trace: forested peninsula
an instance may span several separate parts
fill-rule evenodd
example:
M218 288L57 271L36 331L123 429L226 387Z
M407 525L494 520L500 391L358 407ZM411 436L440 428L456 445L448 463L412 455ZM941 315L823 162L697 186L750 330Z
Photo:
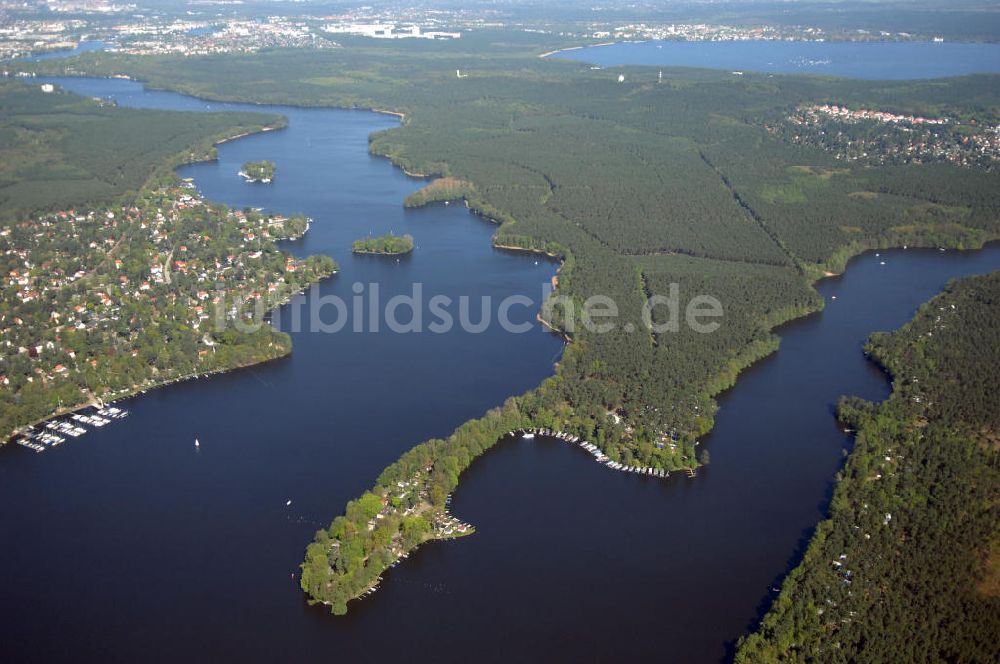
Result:
M382 473L360 507L356 500L331 528L320 530L303 563L302 586L314 600L329 603L337 613L375 580L390 562L426 537L407 501L418 495L426 515L442 515L447 496L471 461L516 426L540 426L568 432L594 443L614 461L669 470L697 466L697 441L713 426L716 394L732 385L741 370L779 347L773 327L823 306L811 284L822 275L841 271L850 257L866 249L899 245L969 248L1000 236L1000 175L995 169L970 171L948 163L871 165L844 162L822 147L794 142L773 129L773 121L805 105L832 103L931 116L942 112L997 125L1000 76L977 76L922 82L876 82L664 68L662 80L656 69L635 67L594 70L584 64L536 56L567 44L548 36L481 31L447 44L377 43L346 39L347 48L318 52L281 50L254 55L140 58L96 53L65 63L37 63L36 68L53 73L127 74L155 85L213 99L388 109L404 115L402 126L372 135L369 149L412 173L441 176L461 184L410 198L411 205L460 196L473 211L499 224L494 243L555 256L562 263L556 293L579 304L594 294L615 300L621 325L606 334L571 328L564 309L545 310L545 322L571 339L553 377L444 439L424 442ZM674 283L683 299L709 293L724 303L718 331L702 335L682 325L675 332L650 333L641 306L651 295L668 293ZM663 309L653 311L653 322L663 322Z
M1000 364L1000 272L951 283L945 292L920 308L913 320L897 332L873 334L865 351L893 376L893 394L881 405L846 396L839 404L840 420L857 431L856 444L839 476L827 519L818 525L801 564L791 572L759 629L739 644L737 663L895 661L995 661L1000 623L1000 423L995 382Z

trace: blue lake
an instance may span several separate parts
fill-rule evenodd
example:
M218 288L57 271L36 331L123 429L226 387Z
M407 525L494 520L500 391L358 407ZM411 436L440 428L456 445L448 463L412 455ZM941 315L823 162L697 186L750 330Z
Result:
M735 71L752 71L772 73L803 73L866 79L924 79L980 73L1000 73L1000 44L991 43L875 42L824 42L748 40L744 41L666 41L624 42L560 52L557 57L573 59L605 66L639 65L695 67Z
M24 58L24 60L32 61L56 59L71 57L86 53L104 50L108 48L110 44L101 41L91 40L89 41L81 41L75 48L52 51L41 53Z

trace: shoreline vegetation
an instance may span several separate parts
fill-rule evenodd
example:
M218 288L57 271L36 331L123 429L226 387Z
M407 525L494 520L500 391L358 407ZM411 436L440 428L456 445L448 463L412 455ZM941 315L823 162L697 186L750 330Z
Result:
M409 254L414 250L414 241L411 235L407 234L399 236L390 233L382 236L373 236L356 240L352 243L352 253L357 254L364 254L394 256Z
M267 160L260 160L256 161L249 161L243 164L238 175L243 178L249 183L257 183L270 184L273 180L276 170L274 162Z
M453 177L443 176L435 179L424 187L409 195L404 200L404 206L408 208L416 208L438 202L448 202L456 200L466 200L475 195L475 188L471 183Z
M536 56L537 51L562 45L546 36L515 45L488 33L449 46L449 52L433 59L405 44L379 44L320 54L274 53L249 59L233 55L214 62L221 72L235 73L221 89L191 70L196 59L81 58L75 65L99 72L123 70L160 87L211 98L363 108L395 108L405 115L405 124L371 135L368 150L405 170L470 183L459 191L470 210L498 224L493 246L547 254L562 262L555 296L567 297L579 307L592 294L610 295L619 305L619 321L642 325L641 302L679 282L685 292L718 294L726 300L725 320L716 335L698 335L682 329L665 340L654 334L574 334L551 379L458 428L447 438L418 444L382 473L372 490L350 504L330 528L318 531L303 563L302 587L312 601L326 602L339 614L395 560L391 543L422 542L425 531L407 515L360 518L358 501L392 504L391 484L416 481L432 508L441 508L468 464L514 429L549 428L590 440L614 462L671 470L698 468L698 439L714 426L715 396L732 385L742 370L779 348L777 326L824 306L812 284L865 250L892 246L971 247L1000 237L997 173L968 174L945 164L866 168L846 166L822 151L788 143L765 129L770 115L804 103L836 102L934 115L944 107L981 115L1000 95L998 77L978 76L929 82L884 83L785 75L732 77L720 72L665 67L662 85L654 67L633 67L626 83L580 63ZM254 81L278 79L293 66L300 78L262 94ZM406 85L381 83L385 75L399 81L400 52L406 54ZM555 309L548 326L565 331L565 312ZM476 70L475 76L456 80L454 69ZM346 74L337 79L326 78L331 66ZM441 199L419 191L412 201ZM997 124L988 111L980 121Z
M998 453L1000 449L1000 412L996 410L995 377L1000 370L1000 355L993 351L1000 345L1000 272L951 282L942 293L921 307L910 322L892 333L874 333L865 348L866 355L892 377L892 394L880 404L843 396L837 406L839 421L856 433L854 446L838 476L827 516L815 529L802 560L784 580L779 594L755 631L738 642L736 664L784 661L852 662L862 657L876 661L919 661L929 657L946 661L990 661L996 654L995 636L1000 630L1000 518ZM871 639L872 625L888 625L894 628Z

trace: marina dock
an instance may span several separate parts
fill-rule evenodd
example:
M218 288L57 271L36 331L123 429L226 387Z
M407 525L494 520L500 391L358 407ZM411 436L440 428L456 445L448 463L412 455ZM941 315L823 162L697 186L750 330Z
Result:
M641 466L629 466L613 460L602 452L599 447L570 433L544 428L529 428L509 431L508 437L519 437L529 440L539 436L558 439L578 446L593 456L595 461L613 470L647 476L666 479L670 476L670 472L666 469ZM693 471L689 469L689 476L693 476Z
M14 440L18 444L39 453L58 446L66 441L67 437L78 438L86 434L90 430L86 427L102 428L116 419L123 419L129 415L127 410L109 405L102 407L91 406L63 417L54 418L36 426L28 426L19 430Z

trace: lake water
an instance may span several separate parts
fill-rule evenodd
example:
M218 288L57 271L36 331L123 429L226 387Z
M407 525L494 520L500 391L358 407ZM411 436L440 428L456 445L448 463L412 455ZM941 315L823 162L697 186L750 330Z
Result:
M1000 44L990 43L876 42L831 42L747 40L743 41L666 41L624 42L560 52L558 57L588 62L603 66L642 65L695 67L736 71L752 71L774 73L804 73L865 79L922 79L971 74L1000 72Z
M423 547L403 565L389 572L380 591L338 618L306 603L292 576L315 529L325 525L402 452L427 437L437 436L549 375L561 344L542 330L514 336L492 328L480 335L293 334L293 356L270 364L152 392L127 403L131 417L41 455L13 445L0 450L0 566L5 572L0 601L2 661L342 661L430 658L445 661L533 659L603 660L648 657L684 662L717 662L757 617L824 511L832 480L850 440L834 423L832 404L844 392L881 400L888 392L886 379L860 352L870 331L899 327L952 277L1000 269L1000 245L977 252L895 251L855 258L844 276L820 283L827 310L782 328L782 349L741 376L736 388L723 396L716 429L706 441L713 463L694 480L637 478L606 470L578 449L554 440L508 441L473 463L453 499L453 513L478 527L475 536ZM366 153L368 133L393 126L395 119L366 112L278 108L290 118L289 128L223 144L219 161L183 169L212 200L308 214L316 219L305 239L289 246L296 254L331 253L342 265L342 274L324 283L320 293L347 295L353 281L378 281L386 294L405 292L419 279L430 292L536 296L554 266L489 248L492 227L456 205L404 211L401 199L421 183ZM197 110L244 108L143 89L129 81L69 79L56 82L83 95L113 97L124 105ZM419 249L402 262L351 257L348 242L371 231L412 232ZM243 160L273 158L279 174L271 187L246 185L235 176Z
M37 54L23 58L24 60L31 61L66 58L92 52L105 50L112 45L103 41L93 40L79 42L76 48L51 51Z

